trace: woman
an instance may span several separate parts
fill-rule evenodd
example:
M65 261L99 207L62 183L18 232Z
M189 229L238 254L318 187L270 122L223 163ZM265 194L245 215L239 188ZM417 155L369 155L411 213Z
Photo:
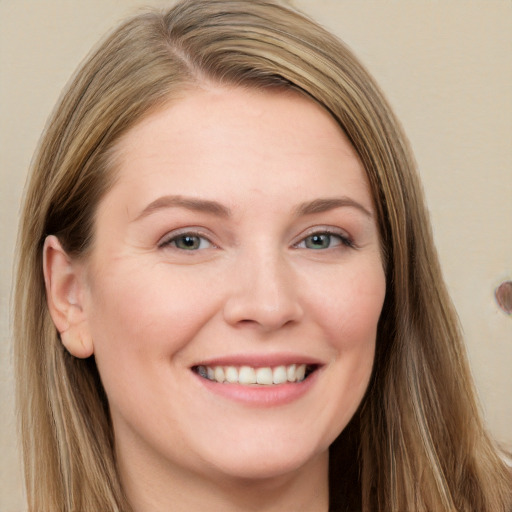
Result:
M370 76L340 42L307 19L273 2L185 1L164 14L142 14L118 28L83 65L58 106L35 159L21 226L16 303L16 350L18 393L30 510L294 510L506 510L511 507L510 473L482 425L454 312L443 285L413 161L396 119Z

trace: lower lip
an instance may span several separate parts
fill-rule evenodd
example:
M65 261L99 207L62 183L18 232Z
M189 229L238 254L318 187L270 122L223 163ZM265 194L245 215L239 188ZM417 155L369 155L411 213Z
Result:
M270 407L284 405L299 399L307 393L315 383L318 377L319 369L317 369L304 380L298 383L286 383L274 385L245 385L215 382L200 376L194 372L195 376L208 391L225 398L248 405L263 407Z

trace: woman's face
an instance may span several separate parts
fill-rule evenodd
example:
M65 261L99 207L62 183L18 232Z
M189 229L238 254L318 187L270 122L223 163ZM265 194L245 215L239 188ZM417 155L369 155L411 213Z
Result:
M327 449L352 417L367 387L373 363L377 325L385 293L385 279L381 261L375 213L363 167L353 148L332 118L311 100L292 92L261 92L232 87L191 91L184 98L150 115L120 140L117 181L98 206L94 247L84 266L84 310L98 368L108 396L120 465L135 465L143 471L191 472L196 475L256 478L286 474L327 459Z

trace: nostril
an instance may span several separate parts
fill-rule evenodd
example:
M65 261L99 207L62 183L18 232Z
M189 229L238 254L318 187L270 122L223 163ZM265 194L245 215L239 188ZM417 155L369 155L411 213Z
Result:
M235 294L226 300L223 310L224 318L230 325L238 327L255 328L266 330L275 330L291 326L299 322L303 314L301 306L292 294L286 294L266 293L260 289L256 288L255 289Z

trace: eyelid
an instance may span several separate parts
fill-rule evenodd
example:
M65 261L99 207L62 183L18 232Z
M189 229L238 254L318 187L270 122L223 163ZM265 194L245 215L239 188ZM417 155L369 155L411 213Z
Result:
M193 226L189 226L171 231L167 233L157 242L157 246L160 248L168 246L176 239L183 236L187 235L196 237L201 238L207 240L212 247L218 247L212 240L211 235L206 234L202 228Z
M327 235L336 236L340 238L343 246L353 248L357 248L353 238L348 232L340 228L335 227L331 226L314 226L301 233L297 239L292 245L292 246L296 248L309 237L316 235Z

